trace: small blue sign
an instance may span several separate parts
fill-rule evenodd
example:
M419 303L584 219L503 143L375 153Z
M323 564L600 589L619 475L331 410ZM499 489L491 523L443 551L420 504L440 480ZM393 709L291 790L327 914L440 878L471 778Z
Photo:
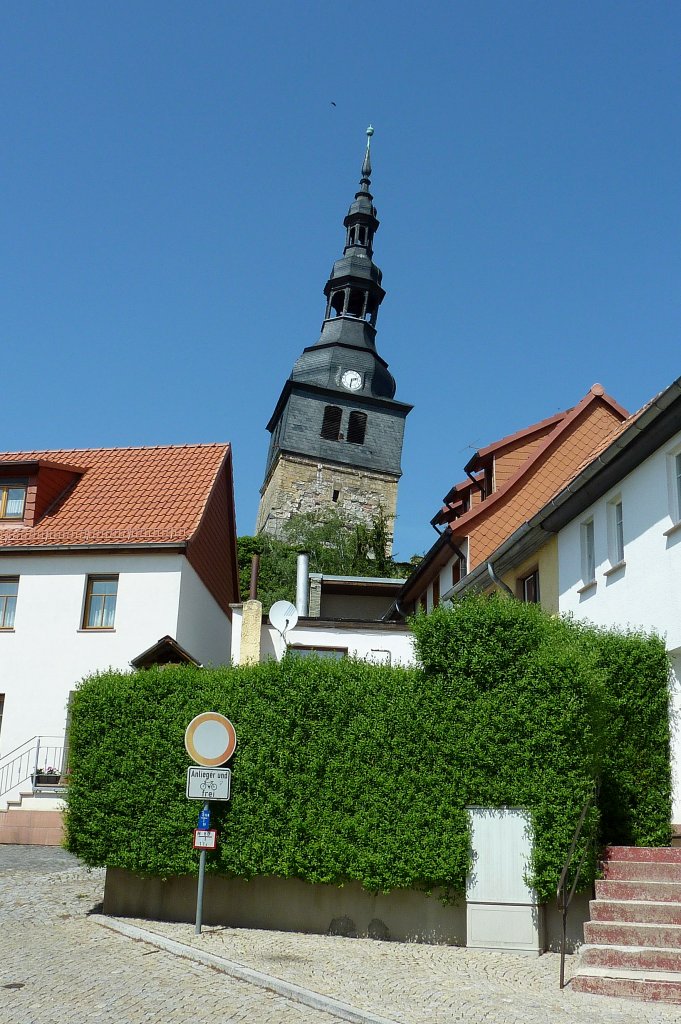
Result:
M198 830L205 830L210 829L210 810L206 808L202 808L199 812L198 819Z

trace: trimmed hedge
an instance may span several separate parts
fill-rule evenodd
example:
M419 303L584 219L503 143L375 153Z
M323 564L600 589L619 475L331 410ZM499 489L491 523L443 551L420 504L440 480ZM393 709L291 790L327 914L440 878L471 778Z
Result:
M233 721L240 742L233 760L232 801L212 806L213 821L221 834L217 853L208 855L209 870L235 876L275 875L338 884L355 879L369 890L441 886L452 894L463 892L469 861L468 804L522 806L531 812L536 847L531 879L542 899L551 899L580 809L599 775L603 778L603 836L625 842L663 842L669 835L670 798L666 655L658 638L599 632L546 616L537 607L478 597L416 619L413 627L422 668L395 669L349 660L286 659L257 666L208 670L171 666L129 674L110 672L89 677L80 686L72 702L71 775L66 823L68 848L91 865L108 865L163 877L197 871L198 855L190 847L200 802L184 798L187 757L182 740L187 723L203 710L221 711ZM596 870L592 858L583 877L587 885Z

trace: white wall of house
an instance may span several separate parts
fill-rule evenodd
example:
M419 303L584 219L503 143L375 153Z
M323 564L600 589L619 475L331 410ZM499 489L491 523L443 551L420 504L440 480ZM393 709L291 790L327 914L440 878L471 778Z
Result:
M183 557L182 561L180 593L177 634L172 634L179 644L205 666L228 664L230 659L231 623L228 617L205 586L191 565Z
M61 735L64 731L67 695L84 676L100 668L130 669L130 660L167 634L177 638L199 661L210 662L218 649L229 651L228 618L222 613L219 644L208 637L218 618L214 602L182 555L162 552L116 553L78 552L48 554L44 552L3 556L0 560L0 575L19 577L14 631L0 631L0 692L5 694L4 714L0 736L0 758L33 735ZM82 630L87 574L119 574L114 627L111 631ZM185 602L195 604L191 612L183 607ZM182 620L183 637L176 637Z
M406 627L402 630L384 630L358 626L311 626L299 624L287 633L286 638L289 647L341 648L347 650L348 656L393 666L413 664L415 660L412 634ZM263 626L262 651L280 659L285 651L281 636L270 626Z
M680 431L674 438L634 469L616 486L558 534L560 610L604 626L634 627L656 632L663 637L676 669L672 692L673 705L681 711L681 512L673 474L674 457L681 452L681 435ZM675 771L673 820L681 823L681 727L673 732ZM593 522L594 580L588 580L585 564L586 531L588 522ZM614 508L621 500L624 559L618 564L615 540Z
M368 624L364 627L357 625L345 627L341 625L299 625L287 633L286 640L290 647L300 646L320 648L345 648L349 656L391 665L410 665L415 663L413 636L407 628L396 630L374 628ZM286 645L278 632L268 624L263 623L261 630L261 662L271 659L282 660ZM241 607L237 606L233 609L232 634L232 664L240 664L240 641L242 617Z

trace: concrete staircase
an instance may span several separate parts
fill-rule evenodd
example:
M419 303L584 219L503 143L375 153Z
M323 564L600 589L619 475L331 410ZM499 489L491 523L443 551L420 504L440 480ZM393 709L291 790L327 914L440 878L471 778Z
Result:
M8 801L6 810L0 812L0 844L37 845L60 846L63 839L63 820L62 816L64 790L41 793L23 793L15 800Z
M585 944L581 949L580 964L570 984L571 990L634 999L681 1003L681 848L608 847L604 864L604 879L596 882L596 899L590 903L591 920L584 925Z

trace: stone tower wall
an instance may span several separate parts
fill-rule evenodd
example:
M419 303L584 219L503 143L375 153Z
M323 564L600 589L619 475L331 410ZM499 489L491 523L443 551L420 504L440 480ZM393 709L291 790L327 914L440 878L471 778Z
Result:
M392 536L396 509L398 479L394 476L351 466L322 463L296 455L280 454L262 490L255 533L267 533L282 539L284 524L292 515L336 509L350 521L370 525L382 508L388 520ZM338 491L338 499L333 501L334 491Z

